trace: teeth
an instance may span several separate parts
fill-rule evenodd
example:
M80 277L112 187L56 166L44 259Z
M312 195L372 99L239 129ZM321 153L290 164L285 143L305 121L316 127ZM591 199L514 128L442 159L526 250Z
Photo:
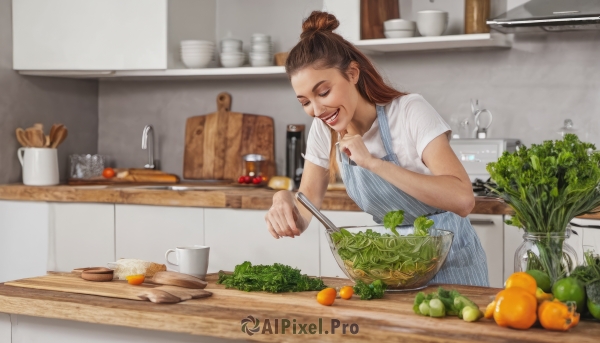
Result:
M339 111L338 109L334 114L325 120L328 124L329 123L333 121L337 118Z

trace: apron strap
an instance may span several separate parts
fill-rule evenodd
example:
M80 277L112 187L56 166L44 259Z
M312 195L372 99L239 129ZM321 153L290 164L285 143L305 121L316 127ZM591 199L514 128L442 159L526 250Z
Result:
M377 117L379 125L379 129L380 133L387 156L394 155L392 144L392 138L384 106L376 105Z

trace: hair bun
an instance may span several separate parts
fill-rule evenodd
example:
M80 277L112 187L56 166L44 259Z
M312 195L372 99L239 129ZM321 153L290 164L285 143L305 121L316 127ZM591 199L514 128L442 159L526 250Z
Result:
M321 31L326 31L331 32L339 27L339 22L336 17L332 14L326 12L318 11L313 11L309 17L305 19L302 26L303 31L300 38L304 38L316 32Z

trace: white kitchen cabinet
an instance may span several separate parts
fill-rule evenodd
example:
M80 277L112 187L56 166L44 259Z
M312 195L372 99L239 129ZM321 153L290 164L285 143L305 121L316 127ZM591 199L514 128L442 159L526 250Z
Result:
M236 265L248 260L253 264L266 264L281 263L300 269L302 273L315 276L319 274L319 244L318 225L315 220L301 236L293 238L285 237L278 239L273 238L267 229L264 218L267 212L262 210L217 209L206 208L204 213L205 217L205 245L210 246L210 253L209 272L218 272L219 270L232 271Z
M0 313L0 343L12 343L12 326L10 318L10 315L5 313Z
M134 258L166 264L164 256L166 251L177 247L199 245L204 245L204 208L182 207L150 206L140 205L124 205L116 204L115 208L116 246L116 258ZM171 262L176 262L176 257L172 253L170 257Z
M15 70L117 70L140 69L167 69L167 0L13 0L13 66Z
M491 287L503 287L504 280L503 276L504 270L504 253L503 240L504 236L503 227L503 215L493 215L471 214L468 217L477 234L486 255L488 269L489 283Z
M586 251L591 249L595 251L596 254L600 254L600 229L594 228L585 228L581 231L583 231L583 250ZM599 224L594 224L597 225Z
M115 242L114 225L115 219L114 204L78 203L51 203L50 207L49 252L48 270L67 272L75 268L95 266L106 266L107 262L115 261Z
M0 201L0 282L36 276L45 275L48 269L48 250L49 208L48 203L38 202L14 201Z
M347 277L337 263L332 253L325 235L325 228L317 219L313 218L313 223L318 222L320 253L320 276L345 278ZM337 227L349 226L354 226L377 225L369 214L364 212L329 211L323 211L323 214L329 218Z
M514 257L516 252L518 248L523 242L523 237L524 231L512 225L504 224L504 281L514 272ZM510 218L510 216L505 216L504 218L505 220Z

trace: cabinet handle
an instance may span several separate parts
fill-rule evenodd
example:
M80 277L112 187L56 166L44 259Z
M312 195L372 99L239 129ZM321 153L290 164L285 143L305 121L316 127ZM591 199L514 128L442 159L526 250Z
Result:
M470 219L471 226L472 225L494 225L494 221L490 219Z
M570 225L581 228L589 228L600 229L600 225L583 225L577 224L573 222L571 222Z

